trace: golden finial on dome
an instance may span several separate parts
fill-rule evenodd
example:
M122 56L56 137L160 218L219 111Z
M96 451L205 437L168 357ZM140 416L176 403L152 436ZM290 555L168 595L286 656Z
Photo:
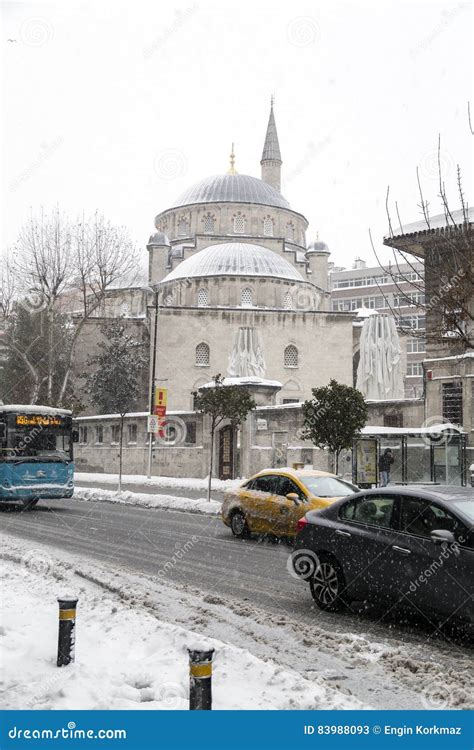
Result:
M234 147L234 143L232 143L232 147L230 157L230 167L227 173L228 174L237 174L237 172L235 169L235 158Z

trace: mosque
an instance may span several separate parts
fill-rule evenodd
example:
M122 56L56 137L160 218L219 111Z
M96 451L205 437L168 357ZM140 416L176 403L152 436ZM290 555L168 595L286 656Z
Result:
M168 387L168 409L173 410L193 410L192 392L220 373L230 378L249 378L262 386L275 383L274 404L289 404L309 398L313 387L327 384L332 377L351 386L353 382L353 315L330 311L328 285L328 247L321 241L307 242L308 221L281 193L282 160L272 100L261 160L261 178L240 174L236 171L233 146L228 172L207 177L189 188L155 218L156 232L149 238L149 284L154 291L158 308L155 356L155 382Z

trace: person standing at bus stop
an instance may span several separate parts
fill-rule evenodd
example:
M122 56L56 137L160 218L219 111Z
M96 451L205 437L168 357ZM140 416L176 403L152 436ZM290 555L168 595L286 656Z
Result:
M380 487L385 487L389 484L390 480L390 476L391 468L394 462L394 457L391 448L386 448L383 454L380 455L379 461L380 483Z

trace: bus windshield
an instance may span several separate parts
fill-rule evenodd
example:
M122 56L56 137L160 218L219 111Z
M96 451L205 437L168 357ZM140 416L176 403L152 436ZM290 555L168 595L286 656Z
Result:
M2 413L0 407L0 460L7 461L70 461L72 457L72 417L60 414L34 414L30 413L26 414L12 412Z

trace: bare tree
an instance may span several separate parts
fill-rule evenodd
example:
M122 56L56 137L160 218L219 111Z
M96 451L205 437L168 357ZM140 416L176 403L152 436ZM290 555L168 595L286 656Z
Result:
M108 290L121 283L133 284L139 268L137 251L125 228L114 226L97 212L92 217L71 221L57 209L48 215L32 216L21 229L10 259L2 263L2 315L4 319L6 345L23 362L32 385L30 396L32 403L36 401L45 384L44 396L48 403L62 404L67 393L77 342L84 325L102 307ZM41 316L42 351L39 355L36 339L26 346L23 324L21 342L18 337L18 317L15 312L18 304L32 316ZM59 351L63 360L59 380L56 364ZM32 331L39 329L36 325L31 327Z
M399 228L394 231L389 202L389 188L386 197L386 209L389 231L385 244L392 247L393 258L386 264L382 263L376 250L370 230L369 235L373 251L381 268L390 278L396 289L395 302L388 298L383 288L378 285L387 305L401 327L415 337L422 337L431 343L441 343L448 338L455 339L460 350L472 349L474 345L474 324L471 301L474 293L472 262L474 235L469 216L469 208L463 191L461 167L457 164L456 183L460 208L455 211L451 209L442 170L441 142L438 138L438 186L444 220L441 227L430 215L429 204L424 195L418 167L416 173L420 201L418 207L423 217L423 222L417 231L425 233L424 245L426 257L418 256L415 260L402 236L406 233L396 202L395 209ZM418 329L405 320L400 309L412 308L415 313L423 315L431 312L429 329ZM426 273L424 267L438 270Z

